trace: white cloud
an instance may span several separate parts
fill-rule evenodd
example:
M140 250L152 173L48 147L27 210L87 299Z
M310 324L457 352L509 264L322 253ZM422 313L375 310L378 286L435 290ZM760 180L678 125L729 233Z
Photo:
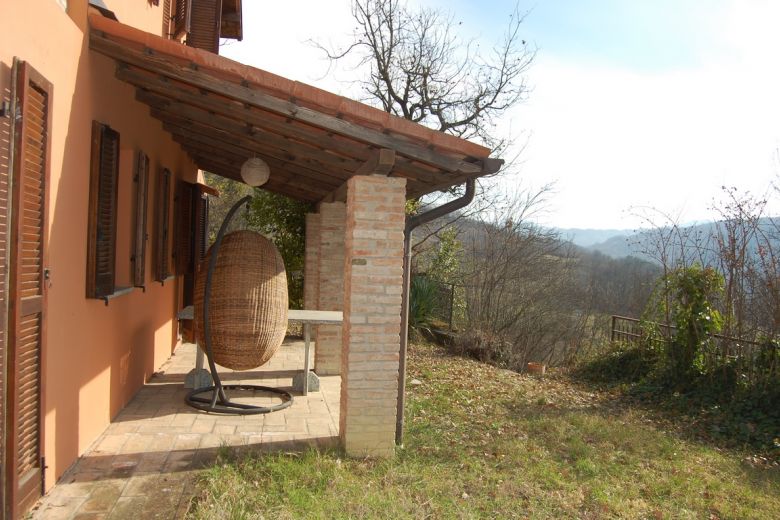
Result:
M568 227L631 227L638 224L623 212L631 206L650 205L674 213L681 212L684 220L704 219L712 216L708 209L723 183L760 192L778 172L775 150L780 146L780 68L776 65L780 48L780 2L765 0L735 0L720 10L713 9L699 27L686 27L701 63L695 68L644 71L640 63L630 70L622 66L597 66L544 52L544 45L528 77L534 88L528 101L503 121L504 129L527 130L532 134L517 178L537 186L556 179L556 193L547 223ZM338 44L348 43L353 24L348 0L328 1L301 0L296 2L244 2L245 42L224 47L223 54L292 79L303 81L342 94L357 94L345 80L358 74L342 67L323 76L329 68L321 53L305 42L310 39Z
M683 220L702 220L713 217L709 209L724 183L760 194L778 172L775 153L780 144L780 68L773 66L778 49L778 33L764 20L768 12L757 9L729 18L728 41L732 52L709 56L700 67L662 72L633 72L621 68L595 67L540 54L531 74L535 88L528 103L514 111L514 125L529 128L533 133L520 176L537 184L556 179L558 192L549 215L549 223L569 227L633 227L639 223L624 212L631 206L648 205L682 216Z

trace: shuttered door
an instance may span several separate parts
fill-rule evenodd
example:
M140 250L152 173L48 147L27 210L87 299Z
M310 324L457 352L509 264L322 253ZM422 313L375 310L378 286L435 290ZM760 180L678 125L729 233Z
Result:
M187 38L187 45L207 50L214 53L218 53L222 5L222 0L190 0L190 27Z
M41 495L43 482L42 461L43 432L42 425L42 411L43 351L45 343L45 291L44 268L46 261L47 191L50 162L49 134L51 126L52 85L26 63L15 60L17 82L15 94L16 112L12 188L12 207L10 261L8 338L9 396L7 449L8 465L6 469L8 518L19 518Z
M191 266L184 276L183 307L194 304L194 295L195 277L202 259L205 257L208 244L208 222L209 198L198 185L194 185L191 190L192 194L192 223L191 246ZM185 342L195 342L195 325L194 320L181 320L182 337Z
M175 203L174 209L175 233L174 249L175 271L177 275L183 275L192 272L192 262L193 258L192 251L193 226L192 213L193 191L194 185L183 181L179 181L176 188Z
M0 439L5 439L6 401L5 383L6 379L6 370L8 293L8 264L10 205L10 192L11 166L10 162L11 148L12 117L0 118ZM4 506L6 475L0 472L0 518L5 510ZM4 442L0 442L0 471L8 466L5 457L6 451ZM12 74L16 74L16 68Z

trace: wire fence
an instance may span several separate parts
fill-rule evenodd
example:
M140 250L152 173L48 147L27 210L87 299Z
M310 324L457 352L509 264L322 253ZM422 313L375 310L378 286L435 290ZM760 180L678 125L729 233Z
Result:
M775 381L780 373L780 341L776 338L768 338L760 341L715 334L708 334L708 339L700 349L704 366L710 369L732 369L746 383L752 385ZM610 335L612 342L621 342L639 346L654 347L671 347L677 328L672 325L662 323L648 322L636 318L614 315L611 318L611 331Z

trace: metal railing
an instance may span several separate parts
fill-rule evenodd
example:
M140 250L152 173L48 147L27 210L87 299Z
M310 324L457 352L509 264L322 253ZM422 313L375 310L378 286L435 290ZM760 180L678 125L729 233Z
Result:
M706 334L711 341L708 348L702 352L706 366L716 367L732 366L751 384L777 377L780 372L780 342L775 338L769 337L765 340L761 341L733 337L720 334ZM610 337L612 342L621 342L637 345L662 347L670 345L677 327L665 323L646 322L636 318L615 315L611 316L611 330Z

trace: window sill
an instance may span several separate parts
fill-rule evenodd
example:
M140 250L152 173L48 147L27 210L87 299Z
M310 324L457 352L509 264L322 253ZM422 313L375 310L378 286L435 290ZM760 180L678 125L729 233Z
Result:
M178 276L175 274L169 274L167 277L161 280L155 280L158 282L163 286L164 286L166 282L173 280Z
M113 293L109 295L103 296L99 298L104 301L106 306L108 306L110 300L130 293L137 288L133 287L116 287Z

